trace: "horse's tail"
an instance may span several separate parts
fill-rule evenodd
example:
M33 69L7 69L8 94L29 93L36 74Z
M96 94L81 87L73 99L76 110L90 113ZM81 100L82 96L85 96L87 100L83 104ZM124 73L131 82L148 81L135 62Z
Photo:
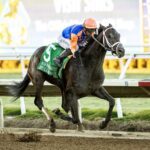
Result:
M31 81L27 73L26 75L23 80L24 81L22 81L18 83L19 82L15 82L14 85L7 86L8 89L10 94L14 97L12 100L13 101L17 100L21 95L22 97L22 95L30 82Z

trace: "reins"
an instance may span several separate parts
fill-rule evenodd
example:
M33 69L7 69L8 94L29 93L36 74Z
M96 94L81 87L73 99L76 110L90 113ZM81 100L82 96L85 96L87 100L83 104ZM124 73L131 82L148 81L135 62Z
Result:
M111 44L108 39L106 35L106 33L108 30L113 28L114 27L111 27L107 28L101 32L99 36L101 36L100 39L102 38L103 42L102 40L102 44L94 35L92 37L95 42L96 42L101 46L107 51L111 51L113 55L116 53L117 53L118 48L121 43L119 41L114 43L115 44ZM79 58L81 65L82 66L83 66L82 57L81 59L81 55L79 52ZM116 49L114 49L114 46L116 46ZM109 50L110 47L111 50Z
M112 29L113 27L106 28L105 30L102 31L102 33L101 33L102 35L101 36L103 36L103 43L100 42L99 40L97 40L97 38L96 39L94 35L92 37L99 45L101 45L105 50L108 50L108 48L111 48L112 51L112 53L113 51L116 51L114 50L114 46L116 46L116 50L118 49L119 44L122 44L119 41L113 44L112 44L109 42L108 38L107 38L106 33L109 29ZM106 41L107 46L105 45L105 41ZM116 45L117 45L117 46ZM107 47L108 46L108 47Z
M105 49L108 49L103 45L105 44L103 44L95 38L94 34L92 37L94 40L95 41Z

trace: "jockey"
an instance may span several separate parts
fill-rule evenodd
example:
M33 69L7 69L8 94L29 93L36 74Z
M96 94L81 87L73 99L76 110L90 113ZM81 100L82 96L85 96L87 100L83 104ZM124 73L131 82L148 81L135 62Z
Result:
M63 61L63 59L72 54L75 59L75 53L79 48L84 47L85 47L87 43L87 39L91 36L95 34L97 27L96 21L92 18L89 18L85 20L83 24L75 25L70 26L66 28L62 31L62 33L58 39L58 44L65 49L60 55L60 56L54 59L55 64L60 67Z

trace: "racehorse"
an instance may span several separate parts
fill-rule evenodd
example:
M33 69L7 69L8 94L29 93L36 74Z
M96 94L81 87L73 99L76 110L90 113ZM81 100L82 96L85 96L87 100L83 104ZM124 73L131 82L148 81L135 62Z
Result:
M35 88L35 95L34 104L44 113L47 118L49 122L51 132L55 132L56 126L54 119L49 115L47 110L44 106L42 98L42 89L45 81L46 81L59 87L61 91L62 97L62 107L67 113L71 111L72 118L68 116L64 116L59 112L57 110L56 114L60 115L62 119L65 119L72 122L77 125L79 131L83 131L83 126L81 121L79 117L78 99L90 95L95 96L101 99L107 100L109 102L109 106L107 114L105 119L100 124L100 128L105 128L110 120L111 118L113 108L115 104L115 100L105 89L102 85L104 81L105 77L103 69L103 65L105 57L107 50L109 50L119 58L123 57L125 53L125 50L123 46L120 41L120 35L113 26L109 24L107 27L100 25L98 29L97 35L92 36L88 41L88 45L80 51L77 51L75 55L76 58L72 57L67 64L65 69L63 71L62 79L57 79L37 69L37 65L38 65L42 54L46 48L46 46L43 46L37 49L33 54L30 60L28 70L26 75L23 80L19 83L15 83L13 86L9 87L9 91L12 96L14 96L14 100L15 100L22 96L29 83L32 82Z

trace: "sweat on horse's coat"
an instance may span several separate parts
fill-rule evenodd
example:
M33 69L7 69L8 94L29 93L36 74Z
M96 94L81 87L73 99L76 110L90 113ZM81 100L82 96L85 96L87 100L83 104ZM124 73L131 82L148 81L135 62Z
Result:
M11 93L15 100L21 96L30 82L31 77L33 84L35 88L35 97L34 102L36 106L46 114L50 125L50 131L55 132L56 125L52 117L48 113L46 108L44 107L42 97L42 90L44 82L47 81L59 87L61 91L62 95L62 107L67 113L71 110L72 117L62 114L58 109L54 112L62 118L62 119L70 121L78 125L78 130L81 131L83 130L82 123L79 118L78 109L78 99L90 95L95 96L101 99L107 100L109 103L109 108L105 120L100 123L100 128L105 128L110 120L111 118L113 108L115 104L115 100L105 89L102 85L105 77L103 69L103 65L107 49L111 50L112 54L116 54L119 58L124 56L125 51L123 46L120 42L120 34L110 25L106 27L100 25L97 36L89 39L86 47L82 49L79 55L77 51L77 58L71 58L67 64L65 69L63 71L61 80L48 75L45 73L37 69L37 65L38 65L43 52L45 50L46 46L41 47L36 50L32 56L29 64L28 71L25 77L22 82L14 84L9 87ZM82 64L81 62L82 59Z

